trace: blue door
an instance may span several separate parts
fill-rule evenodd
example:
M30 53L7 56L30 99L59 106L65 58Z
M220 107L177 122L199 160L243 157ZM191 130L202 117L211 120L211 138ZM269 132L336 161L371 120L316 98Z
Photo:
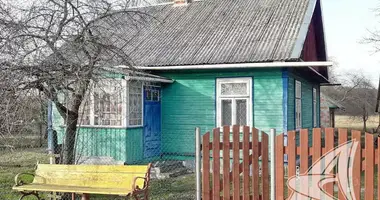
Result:
M154 86L144 86L144 144L144 157L149 158L159 156L161 152L161 116L160 87Z

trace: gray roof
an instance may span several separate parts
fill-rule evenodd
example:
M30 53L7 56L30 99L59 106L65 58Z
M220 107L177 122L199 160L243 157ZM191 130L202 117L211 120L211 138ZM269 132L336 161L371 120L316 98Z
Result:
M173 6L173 4L158 5L144 8L139 8L153 17L148 23L137 31L128 30L123 33L128 43L125 48L135 65L140 66L163 66L234 63L277 61L294 61L300 58L303 44L315 5L316 0L205 0L196 1L184 6Z

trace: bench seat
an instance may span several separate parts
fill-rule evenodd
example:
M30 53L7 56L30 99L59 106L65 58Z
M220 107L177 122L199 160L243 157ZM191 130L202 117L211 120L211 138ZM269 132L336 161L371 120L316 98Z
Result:
M100 194L107 195L132 196L139 200L138 196L143 196L143 199L148 199L148 188L150 177L151 164L147 165L64 165L60 165L38 164L34 174L23 173L19 174L14 178L16 183L12 189L22 193L23 195L20 199L29 195L34 195L40 200L39 193L44 192L76 193L79 194ZM29 179L23 176L32 176L33 180L31 183Z

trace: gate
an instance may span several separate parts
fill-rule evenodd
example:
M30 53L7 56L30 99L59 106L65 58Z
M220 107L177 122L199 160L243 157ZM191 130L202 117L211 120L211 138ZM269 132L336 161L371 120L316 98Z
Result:
M239 126L233 126L231 131L231 127L225 125L222 134L218 128L213 129L212 140L209 132L203 135L202 150L202 173L202 200L229 199L238 200L242 199L245 200L252 199L256 200L260 199L269 200L269 176L268 143L268 135L262 131L261 136L261 142L259 142L259 137L258 130L254 128L250 129L248 126L243 127L242 134Z

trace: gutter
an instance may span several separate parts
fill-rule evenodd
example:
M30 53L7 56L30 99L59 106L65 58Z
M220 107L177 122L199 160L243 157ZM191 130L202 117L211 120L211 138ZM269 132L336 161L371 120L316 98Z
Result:
M308 67L308 68L320 66L326 67L333 66L333 62L330 62L325 61L321 62L276 62L254 63L247 63L225 64L216 64L198 65L194 65L172 66L165 66L149 67L137 66L134 68L141 70L161 71L172 70L180 70L201 69L233 69L256 68L266 68L270 67L275 68L280 68L284 67L293 68L299 68Z
M174 80L162 78L145 77L133 76L125 76L125 80L132 80L149 81L154 82L169 83L173 83L174 81Z

